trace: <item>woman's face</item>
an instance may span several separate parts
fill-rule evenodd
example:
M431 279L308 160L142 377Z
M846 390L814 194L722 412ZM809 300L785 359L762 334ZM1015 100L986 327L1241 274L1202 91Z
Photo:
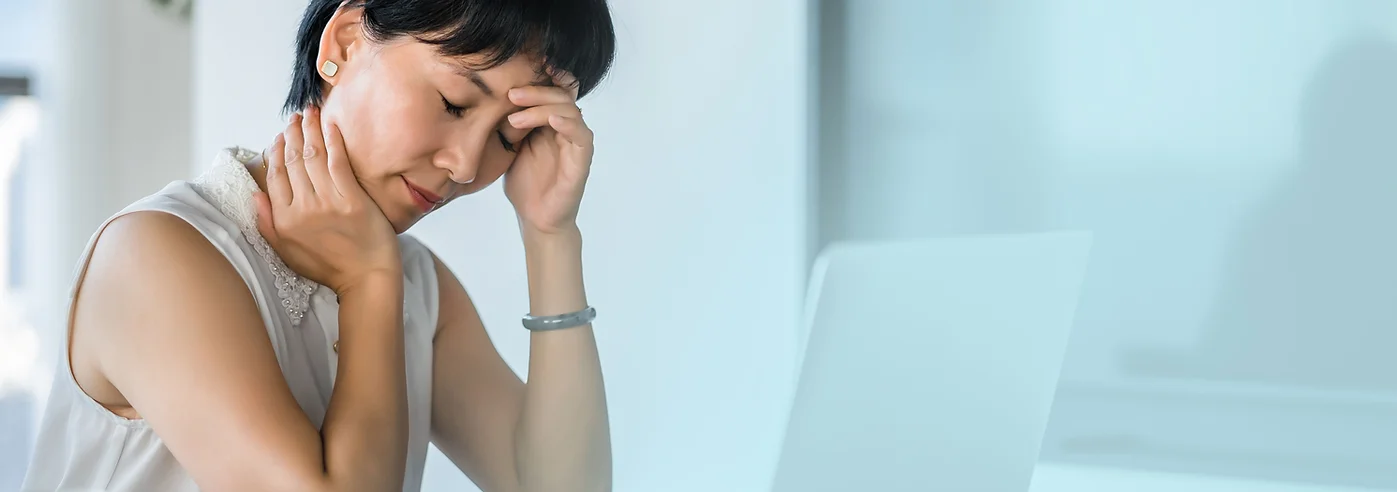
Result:
M507 91L515 87L546 84L537 77L539 64L522 55L490 70L470 70L467 65L479 66L480 59L454 59L440 56L434 47L409 38L378 44L360 40L338 48L346 55L331 80L322 110L324 122L339 126L350 162L362 186L400 234L430 212L453 199L483 189L501 177L510 166L527 131L510 127L507 116L521 109L510 102Z

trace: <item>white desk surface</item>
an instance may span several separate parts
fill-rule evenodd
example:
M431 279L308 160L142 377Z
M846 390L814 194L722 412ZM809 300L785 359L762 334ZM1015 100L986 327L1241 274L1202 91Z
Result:
M1263 481L1245 479L1093 467L1052 463L1040 463L1036 468L1030 492L1113 492L1118 491L1143 492L1377 492L1381 490Z

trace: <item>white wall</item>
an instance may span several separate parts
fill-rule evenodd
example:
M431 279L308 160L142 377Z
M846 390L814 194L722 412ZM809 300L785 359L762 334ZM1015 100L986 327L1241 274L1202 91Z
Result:
M792 377L795 325L806 258L805 54L807 9L804 0L691 2L642 0L612 1L620 51L612 78L582 105L598 135L598 150L581 220L586 239L585 261L590 298L602 315L597 324L612 411L617 491L760 490L770 479ZM276 132L276 112L284 93L294 27L304 1L201 1L196 20L197 145L200 155L230 144L257 146ZM413 231L449 263L470 290L499 349L517 372L526 369L527 338L517 319L527 309L522 253L509 206L497 188L463 200L428 219ZM427 470L427 490L459 490L465 482L440 455L434 455ZM258 36L247 36L248 25L257 25Z
M288 89L296 31L306 0L276 1L268 0L242 1L212 0L199 2L194 12L193 52L194 116L191 172L196 174L209 166L218 150L232 146L263 149L285 125L278 112Z
M54 367L64 326L64 309L71 271L83 246L102 220L134 200L154 192L170 181L187 177L191 119L190 32L188 24L155 11L143 1L93 2L74 0L40 1L42 29L36 29L28 45L33 46L35 85L41 116L39 141L26 189L32 199L26 220L29 226L25 249L30 254L25 285L32 320L44 338L43 368Z

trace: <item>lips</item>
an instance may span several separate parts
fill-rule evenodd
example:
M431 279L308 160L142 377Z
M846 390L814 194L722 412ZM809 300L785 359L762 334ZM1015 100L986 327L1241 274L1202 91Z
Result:
M403 178L405 184L415 204L421 212L425 214L430 212L443 202L443 198L430 191L417 186L412 183L405 178Z

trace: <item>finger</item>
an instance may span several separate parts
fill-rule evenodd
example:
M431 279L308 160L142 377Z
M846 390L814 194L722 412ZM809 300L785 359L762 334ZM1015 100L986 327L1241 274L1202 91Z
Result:
M301 114L295 114L285 134L285 147L286 169L292 189L293 198L300 199L314 198L314 188L307 174L302 156L304 145L304 139L302 125L304 119Z
M310 106L307 110L302 122L302 128L304 139L304 145L302 151L302 158L308 176L319 194L323 194L334 189L334 184L329 175L325 142L321 124L320 109L316 106Z
M592 130L579 118L574 118L553 114L548 117L549 126L553 128L557 133L567 140L575 145L588 148L592 147L594 136Z
M348 159L342 134L337 124L332 123L327 126L326 150L328 161L328 172L335 188L340 196L348 197L354 195L356 191L362 191Z
M265 177L270 203L282 207L290 204L293 198L292 190L285 167L284 134L278 134L271 147L266 154L266 173Z
M549 67L548 71L554 84L559 87L567 89L571 95L574 102L578 97L580 86L579 81L569 72L563 70Z
M548 126L549 115L557 115L581 120L581 113L574 103L530 107L510 115L508 119L511 126L520 129L529 129Z
M275 248L279 241L274 225L273 208L271 199L267 193L259 191L254 193L253 197L256 209L257 217L257 228L260 234Z
M511 102L517 106L524 107L529 107L553 104L562 104L573 103L577 100L575 93L567 88L550 86L525 86L511 89L508 94Z

